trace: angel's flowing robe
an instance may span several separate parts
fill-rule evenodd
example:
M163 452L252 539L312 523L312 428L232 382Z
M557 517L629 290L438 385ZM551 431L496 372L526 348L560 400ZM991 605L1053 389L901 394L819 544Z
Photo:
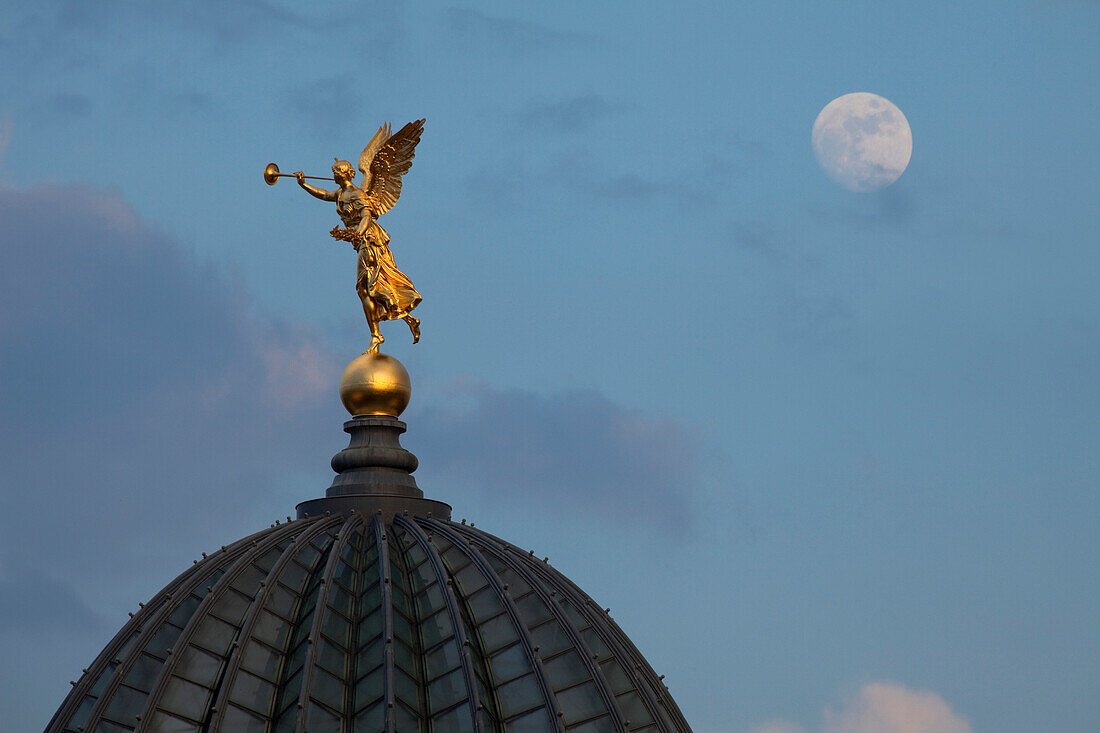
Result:
M380 320L396 320L406 317L423 300L409 278L396 265L389 247L389 234L376 222L372 222L365 232L364 242L358 246L357 289L361 292L368 289L369 279L373 267L372 260L378 263L378 272L373 288L369 288L370 297L383 308Z
M381 308L380 320L398 320L408 315L423 299L410 280L396 265L389 247L390 236L376 221L372 221L364 233L363 241L357 245L358 258L357 271L357 291L366 292ZM347 228L357 228L367 210L367 202L361 192L359 196L349 201L337 201L337 211ZM373 287L368 287L374 261L378 263L378 272Z

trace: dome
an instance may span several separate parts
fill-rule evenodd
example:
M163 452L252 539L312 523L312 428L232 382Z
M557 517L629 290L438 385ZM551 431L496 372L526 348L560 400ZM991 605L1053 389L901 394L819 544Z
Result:
M337 474L324 497L299 503L296 516L206 555L143 605L85 671L46 728L51 733L143 731L173 733L209 731L343 733L479 732L538 733L691 732L663 683L607 612L544 560L474 526L451 521L449 505L424 498L412 475L418 460L398 443L406 425L391 414L364 414L344 423L351 443L331 460Z
M606 612L548 563L480 529L441 519L398 515L389 520L353 512L294 520L260 532L213 553L180 575L140 609L90 666L49 727L58 731L372 731L684 731L689 730L657 675Z

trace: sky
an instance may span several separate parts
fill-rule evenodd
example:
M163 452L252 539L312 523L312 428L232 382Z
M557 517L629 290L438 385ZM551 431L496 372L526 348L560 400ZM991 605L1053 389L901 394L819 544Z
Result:
M336 212L287 180L264 186L264 165L325 176L334 156L353 161L381 123L428 119L399 204L383 218L397 263L421 291L422 342L413 346L403 323L383 323L384 349L407 364L415 388L403 444L419 456L418 485L482 528L548 558L611 612L665 681L696 733L995 733L1100 730L1100 288L1100 144L1100 5L1094 2L596 3L57 2L13 3L0 17L0 467L0 706L8 731L39 730L130 612L200 555L285 517L329 485L329 457L347 444L336 386L342 366L366 347L367 331L354 290L354 252L328 237ZM828 101L853 91L880 94L904 112L914 135L911 163L896 184L870 194L845 191L816 165L810 127Z

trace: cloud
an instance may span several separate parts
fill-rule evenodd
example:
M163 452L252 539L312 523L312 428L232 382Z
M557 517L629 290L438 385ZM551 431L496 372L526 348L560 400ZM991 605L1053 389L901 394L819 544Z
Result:
M3 161L14 131L14 124L10 117L6 115L0 115L0 165L2 165Z
M823 259L810 251L794 236L761 220L748 220L735 223L731 233L732 244L762 265L764 282L768 283L768 293L778 325L779 334L790 343L801 348L818 349L849 340L858 325L858 315L849 298L839 294Z
M936 693L925 690L913 690L891 682L876 682L863 685L857 694L846 702L845 706L838 712L826 709L823 733L972 733L972 729L967 721L955 713L947 702Z
M6 620L0 627L0 636L30 633L55 633L63 629L80 628L104 631L108 626L103 618L89 607L78 595L70 584L43 573L32 573L22 567L18 572L7 577L0 577L0 617Z
M753 727L749 733L805 733L805 729L796 725L782 721L773 721L762 725Z
M699 480L699 460L688 431L675 421L658 419L619 406L596 391L577 391L546 395L516 390L499 390L484 384L466 381L453 384L410 417L417 427L409 441L424 459L420 474L445 478L482 491L488 497L505 501L521 494L524 502L540 502L548 511L572 514L579 505L598 516L614 515L656 525L673 532L683 531L691 516L690 500Z
M351 74L342 73L323 77L295 86L287 92L287 100L291 108L297 113L296 118L308 126L308 130L313 134L322 134L327 137L334 139L339 137L346 120L355 118L363 103L363 97L360 91L362 87L361 81Z
M324 393L339 372L319 338L305 325L280 322L255 312L241 285L185 253L171 237L148 226L115 194L78 187L56 187L17 191L0 188L0 220L4 221L0 258L0 373L0 464L6 465L4 492L9 509L0 519L0 558L44 568L76 558L81 568L110 566L109 555L129 544L180 539L187 531L169 517L211 524L203 507L220 505L219 522L236 527L226 510L253 501L259 506L277 472L316 462L324 476L324 457L339 446L314 442L326 426ZM61 201L67 216L55 216Z
M516 125L524 129L546 130L558 133L576 132L588 129L595 123L621 111L622 107L609 102L601 95L592 93L574 96L553 101L542 100L531 102L511 116Z
M631 172L606 177L594 176L597 181L590 192L609 200L624 203L655 205L664 204L678 209L686 207L702 208L713 207L722 199L723 192L728 189L735 172L734 166L724 158L711 154L705 153L691 156L688 162L682 161L672 170L661 171L650 176Z
M865 684L837 710L827 707L823 710L823 722L819 730L823 733L973 733L970 724L953 710L949 704L937 693L926 690L915 690L892 682L880 681ZM785 721L773 721L751 729L750 733L804 733L804 728Z
M719 203L723 191L729 187L733 168L724 159L712 155L688 156L690 161L677 163L674 170L645 175L630 171L611 170L599 164L600 151L567 146L549 164L527 165L510 157L491 162L467 177L464 189L480 209L486 207L486 198L490 198L496 209L503 211L517 211L534 202L545 200L546 189L550 187L583 199L596 198L620 206L645 207L650 214L653 206L666 207L669 211L712 209Z
M61 700L63 682L90 661L137 601L148 597L198 554L292 512L294 501L321 496L331 474L326 460L345 443L338 427L343 417L333 388L340 372L322 341L306 324L280 322L256 310L238 281L190 256L171 236L152 227L114 193L77 186L14 190L0 187L0 467L0 497L0 614L7 629L20 629L52 651L58 632L68 636L49 664L33 667L34 685L0 670L0 689L19 685L38 694L57 686L57 697L20 702L43 718Z
M450 8L446 14L447 26L463 43L472 48L494 48L507 55L515 57L524 56L536 51L555 50L565 46L587 45L591 40L589 36L576 32L555 30L542 25L489 15L467 8Z

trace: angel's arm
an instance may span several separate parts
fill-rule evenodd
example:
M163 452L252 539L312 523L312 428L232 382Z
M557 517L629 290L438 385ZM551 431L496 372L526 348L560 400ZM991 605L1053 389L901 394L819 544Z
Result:
M370 225L374 222L375 218L374 213L369 208L365 208L361 211L362 215L360 220L356 227L358 234L365 237L366 232Z
M339 191L328 191L314 186L305 182L303 172L298 172L294 174L300 186L316 198L326 201L336 201Z

